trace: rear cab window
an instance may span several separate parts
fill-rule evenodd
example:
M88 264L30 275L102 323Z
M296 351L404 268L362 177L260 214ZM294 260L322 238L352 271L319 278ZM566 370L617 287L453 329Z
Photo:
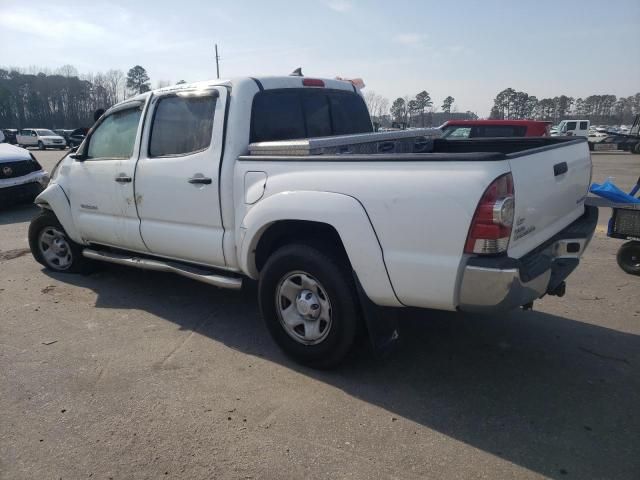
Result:
M347 91L327 89L296 89L265 90L255 95L253 102L251 120L251 142L284 140L347 134L369 133L374 130L364 101L360 95Z

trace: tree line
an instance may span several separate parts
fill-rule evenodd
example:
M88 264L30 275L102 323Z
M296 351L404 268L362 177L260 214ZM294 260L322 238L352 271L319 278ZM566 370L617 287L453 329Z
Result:
M584 98L576 98L564 95L548 98L539 99L535 96L508 87L497 94L491 111L490 118L495 119L532 119L550 121L556 123L566 118L583 118L597 124L631 124L636 114L640 114L640 93L626 97L618 98L614 95L609 94L601 95L591 95Z
M449 95L445 98L440 108L443 115L434 120L437 109L431 96L425 89L413 97L407 96L399 97L389 106L389 100L371 91L365 93L364 98L374 122L382 126L388 126L395 125L420 127L431 126L435 123L439 124L453 114L455 98ZM478 118L473 112L468 111L457 115L462 118L471 119Z
M146 71L142 66L136 65L129 70L126 76L122 71L114 69L104 72L80 75L72 65L66 65L53 72L32 68L28 70L14 68L8 69L0 68L0 128L26 128L31 127L54 128L75 128L92 126L94 113L97 109L106 109L130 96L150 90L150 80Z

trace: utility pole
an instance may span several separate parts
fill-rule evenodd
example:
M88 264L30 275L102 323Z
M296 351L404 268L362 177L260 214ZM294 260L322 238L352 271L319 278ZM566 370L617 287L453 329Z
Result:
M217 79L221 78L220 77L219 66L219 60L220 58L218 54L218 47L216 43L215 45L215 57L216 63Z

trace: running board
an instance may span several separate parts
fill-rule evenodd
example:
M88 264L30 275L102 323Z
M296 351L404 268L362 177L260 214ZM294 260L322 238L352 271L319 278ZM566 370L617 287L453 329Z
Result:
M242 288L242 279L234 277L217 275L206 270L174 262L162 261L162 260L131 256L110 252L84 249L82 253L84 257L94 260L107 262L144 269L158 271L175 273L182 276L206 283L217 287L238 290Z

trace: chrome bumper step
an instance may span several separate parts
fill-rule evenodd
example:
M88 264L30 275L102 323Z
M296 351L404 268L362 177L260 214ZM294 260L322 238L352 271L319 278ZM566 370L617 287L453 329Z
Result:
M208 270L175 262L149 258L132 256L124 254L88 249L84 249L82 253L84 257L94 260L129 266L142 269L174 273L189 278L209 284L217 287L238 290L242 288L242 279L236 277L219 275Z

